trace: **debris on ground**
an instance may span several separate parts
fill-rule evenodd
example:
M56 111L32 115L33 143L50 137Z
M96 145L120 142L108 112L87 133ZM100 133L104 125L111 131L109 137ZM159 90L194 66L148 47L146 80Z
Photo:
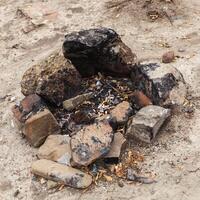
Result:
M153 139L155 139L156 136L159 130L168 117L171 115L170 109L166 109L158 106L152 105L142 108L139 112L136 113L136 114L129 122L127 126L127 130L126 134L128 138L137 139L144 142L149 143L151 143Z
M163 64L158 61L137 63L136 55L124 44L119 36L114 30L107 28L98 28L76 32L66 35L63 45L63 56L60 51L52 54L46 59L28 69L22 77L21 86L22 93L26 96L21 102L16 104L12 109L15 118L20 128L30 143L35 147L40 147L37 155L39 159L32 164L32 173L43 178L43 184L48 179L47 188L56 187L56 183L61 184L61 188L65 185L77 188L88 188L94 181L96 185L100 179L108 182L123 179L149 184L155 181L138 175L140 171L139 165L144 161L144 157L141 153L128 148L128 145L138 140L143 142L150 143L155 139L161 127L171 115L170 106L184 104L187 92L186 84L181 73L169 64Z

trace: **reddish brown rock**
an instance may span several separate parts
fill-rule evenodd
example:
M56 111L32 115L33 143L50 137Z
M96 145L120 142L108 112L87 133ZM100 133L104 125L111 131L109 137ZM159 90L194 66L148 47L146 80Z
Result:
M120 103L112 110L111 109L110 115L111 113L111 118L115 119L117 124L120 125L122 125L126 123L131 115L133 110L132 109L130 103L126 101L124 101Z
M164 53L162 57L162 62L165 63L170 63L174 61L175 57L174 51L170 51L165 53Z
M73 165L82 166L87 166L97 159L104 156L105 155L110 151L112 140L113 142L113 132L112 128L109 124L108 121L105 120L85 127L74 135L71 140L72 156L73 161Z
M45 107L45 105L41 98L38 95L34 94L33 94L26 97L21 101L19 105L17 105L13 106L12 111L14 115L14 116L20 123L24 123L28 117L29 117Z
M139 108L146 107L144 106L152 105L152 103L150 99L151 98L149 98L141 91L136 91L131 95L129 97L133 103L135 105Z
M57 105L61 105L64 100L72 97L76 95L80 89L81 81L80 76L78 72L69 61L65 59L63 55L59 52L51 55L45 60L34 66L28 69L24 74L22 78L21 84L21 88L22 92L25 96L36 93L38 94L50 102Z
M38 154L37 154L40 159L45 159L55 161L61 164L64 164L70 166L71 154L71 149L70 142L71 138L67 135L51 135L49 136L48 136L45 142L39 149Z
M64 165L48 160L43 159L34 162L31 167L31 170L33 174L43 177L50 180L55 181L70 187L81 189L89 187L92 183L92 176L81 171L77 169Z
M47 136L54 134L58 134L60 132L60 128L56 120L50 111L46 109L42 110L44 111L41 111L27 119L25 123L23 128L23 132L26 137L31 144L32 145L35 147L37 147L44 143L45 140Z

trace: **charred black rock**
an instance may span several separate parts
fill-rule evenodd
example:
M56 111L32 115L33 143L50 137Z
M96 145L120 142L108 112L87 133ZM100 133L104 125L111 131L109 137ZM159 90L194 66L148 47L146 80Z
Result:
M162 63L158 64L158 62L154 62L156 63L141 63L138 68L137 71L132 73L132 80L134 81L136 89L143 92L143 93L151 99L154 104L164 106L162 105L182 104L186 95L187 91L186 85L182 75L178 70L170 65L163 65Z
M64 56L68 59L70 59L73 64L79 72L83 77L91 76L99 72L104 72L108 74L119 76L128 76L133 68L135 67L136 63L136 55L132 53L131 49L124 44L117 33L114 30L106 28L99 28L97 29L93 29L85 30L78 32L74 32L65 36L65 40L63 44L63 50Z

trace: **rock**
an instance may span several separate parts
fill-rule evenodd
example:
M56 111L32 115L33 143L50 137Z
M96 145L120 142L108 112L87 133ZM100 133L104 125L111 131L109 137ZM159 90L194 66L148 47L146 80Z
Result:
M63 103L63 107L68 111L72 111L73 110L79 106L84 102L90 100L88 99L92 98L93 94L92 96L92 92L88 93L75 96L77 97L71 98L69 99L64 101Z
M126 176L127 180L132 181L138 182L144 184L150 184L155 183L157 182L153 179L146 177L140 176L134 173L133 169L128 168L130 169L127 170L127 174Z
M43 177L49 180L55 181L65 185L68 186L75 188L82 189L86 188L90 186L92 182L92 176L88 174L84 173L77 169L64 165L48 160L43 159L33 162L33 163L31 167L31 170L33 174Z
M27 70L24 74L21 83L21 88L22 92L25 96L36 93L55 105L61 105L64 100L72 97L76 95L80 89L81 81L80 76L78 72L69 61L64 58L60 53L61 52L56 52L48 57L47 59L32 67Z
M114 139L112 143L111 148L108 154L103 157L105 158L119 158L121 153L124 148L126 140L123 135L119 132L118 132L114 134Z
M169 52L164 53L162 57L162 62L165 63L170 63L174 61L175 57L174 51L167 51Z
M105 155L110 151L112 140L113 142L113 132L112 128L109 124L108 121L104 120L94 124L86 126L81 130L74 135L71 140L72 157L73 161L73 165L80 166L87 166L93 162L97 159L104 156Z
M47 188L48 190L58 187L59 184L58 183L54 181L48 180L47 183Z
M132 94L128 97L132 100L131 101L135 107L139 108L139 109L149 105L152 105L152 103L150 99L151 98L149 98L141 91L137 91L137 90L132 93L134 94Z
M74 32L65 36L65 40L63 44L63 50L64 56L68 59L70 59L73 64L79 72L83 77L91 76L99 72L104 72L112 75L123 76L129 76L131 70L136 67L136 55L132 53L131 49L124 44L117 33L113 30L108 28L100 28L94 29L85 30L78 32Z
M71 138L67 135L49 135L44 144L40 147L38 152L38 156L40 159L44 159L51 160L57 162L61 164L65 164L69 166L70 166L71 154L70 140Z
M133 111L129 102L125 101L124 101L120 103L112 110L111 111L110 113L112 118L115 119L117 124L119 125L123 125L127 122Z
M17 105L13 106L12 111L16 120L21 123L24 123L27 119L27 118L41 110L45 107L45 105L41 98L38 95L34 94L33 94L26 97Z
M152 100L153 104L164 106L175 105L173 104L181 105L187 94L187 87L185 83L184 79L181 73L175 68L168 64L149 63L144 62L139 66L137 76L135 73L132 77L133 82L134 81L136 89L143 92L144 94ZM173 95L175 92L178 97L179 95L179 99L178 99Z
M151 142L156 136L159 130L168 117L172 114L171 113L170 109L166 109L159 106L150 105L143 108L130 120L127 126L127 132L126 130L127 137L140 140L141 141L148 143L152 143Z
M32 145L35 147L39 147L42 143L43 144L47 136L54 134L58 134L60 132L60 128L56 120L52 114L48 109L44 109L43 111L39 112L36 114L27 119L25 123L23 128L23 132L26 137L31 144Z

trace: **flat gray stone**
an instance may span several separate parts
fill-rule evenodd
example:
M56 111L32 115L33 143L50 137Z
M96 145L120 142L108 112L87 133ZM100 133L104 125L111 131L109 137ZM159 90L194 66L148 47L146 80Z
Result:
M49 135L44 144L40 147L38 153L38 157L41 159L45 159L55 161L61 164L65 164L69 166L70 166L71 155L71 151L70 142L71 138L67 135Z
M151 143L151 141L155 138L159 131L159 130L165 121L171 114L171 113L170 109L166 109L159 106L150 105L143 108L128 122L127 129L126 133L129 138L133 138L147 143Z

